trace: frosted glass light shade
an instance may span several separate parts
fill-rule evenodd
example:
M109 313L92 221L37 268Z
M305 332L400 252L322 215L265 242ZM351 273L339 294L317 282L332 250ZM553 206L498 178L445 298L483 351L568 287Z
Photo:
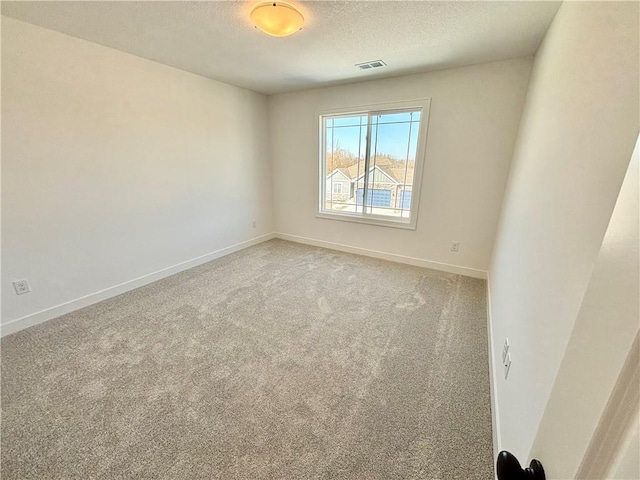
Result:
M299 11L289 4L277 1L279 2L267 2L261 3L255 6L250 15L251 20L256 27L265 33L274 36L281 37L290 35L300 30L304 24L304 17Z

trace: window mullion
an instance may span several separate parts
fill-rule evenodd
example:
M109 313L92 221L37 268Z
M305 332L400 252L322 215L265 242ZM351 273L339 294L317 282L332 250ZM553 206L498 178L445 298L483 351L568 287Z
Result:
M404 209L404 198L406 197L407 185L407 180L409 161L411 141L412 130L413 124L413 111L410 116L409 133L407 143L407 152L405 160L405 170L403 182L402 193L398 192L400 198L401 216L403 215ZM415 164L414 166L414 173L415 171ZM413 186L412 191L413 193Z
M371 156L371 144L372 122L372 116L369 112L367 120L367 130L366 141L364 174L363 197L363 215L366 215L368 187L370 158Z

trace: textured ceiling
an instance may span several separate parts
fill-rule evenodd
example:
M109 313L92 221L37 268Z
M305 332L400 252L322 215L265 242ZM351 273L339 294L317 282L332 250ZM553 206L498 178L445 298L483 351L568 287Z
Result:
M307 21L304 29L290 37L282 38L269 37L253 28L248 17L254 2L225 1L169 2L164 1L2 2L2 14L228 83L268 94L339 83L400 75L524 56L535 53L559 6L559 2L532 1L526 2L328 1L291 2L305 14ZM389 66L371 71L361 71L353 65L380 58Z

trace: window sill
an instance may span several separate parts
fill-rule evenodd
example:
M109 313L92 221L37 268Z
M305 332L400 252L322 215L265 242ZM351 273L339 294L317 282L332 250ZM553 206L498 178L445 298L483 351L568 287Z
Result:
M359 223L380 226L404 229L407 230L416 230L416 221L408 221L394 220L378 216L366 216L338 213L319 212L315 214L317 218L342 221L354 223Z

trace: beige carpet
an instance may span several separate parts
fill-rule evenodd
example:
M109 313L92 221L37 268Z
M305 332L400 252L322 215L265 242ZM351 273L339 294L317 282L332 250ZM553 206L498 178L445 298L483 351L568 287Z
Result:
M363 479L493 479L484 281L327 250L274 240L226 257L2 339L2 479Z

